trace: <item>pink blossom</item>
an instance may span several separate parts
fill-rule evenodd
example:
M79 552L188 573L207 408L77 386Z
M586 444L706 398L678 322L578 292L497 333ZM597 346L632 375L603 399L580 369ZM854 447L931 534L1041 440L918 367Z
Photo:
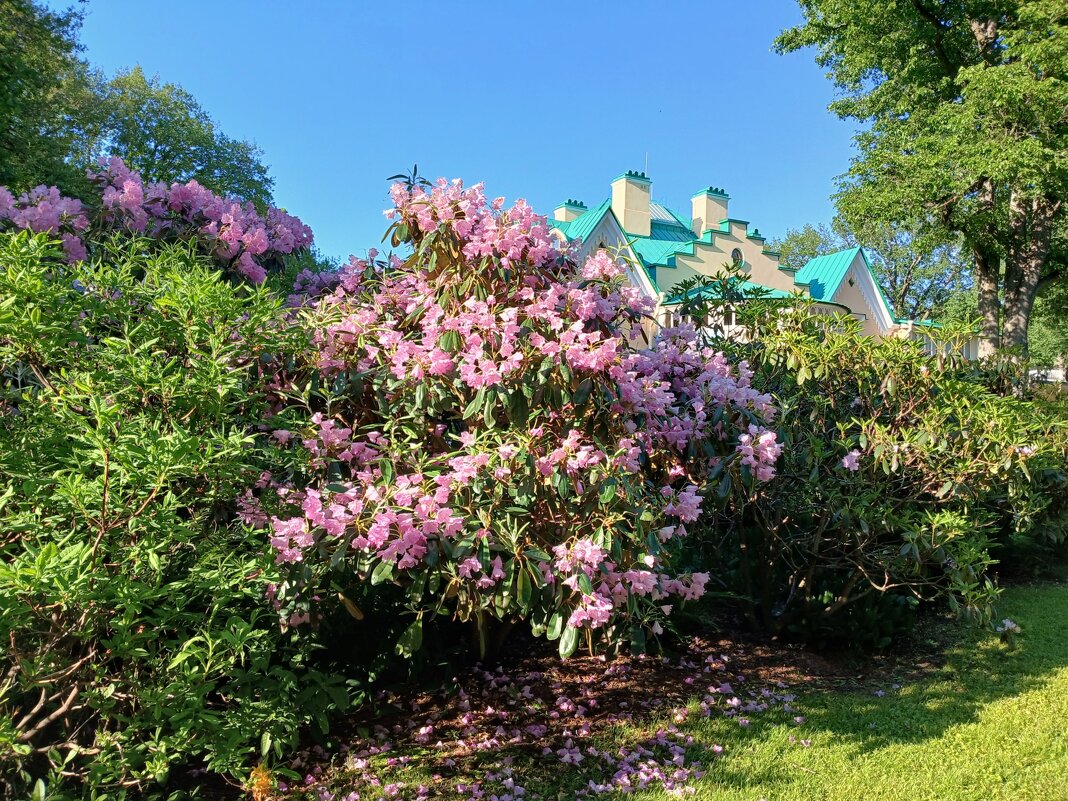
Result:
M861 455L861 450L855 449L849 452L841 461L841 465L845 468L853 472L857 472L860 468L859 459Z

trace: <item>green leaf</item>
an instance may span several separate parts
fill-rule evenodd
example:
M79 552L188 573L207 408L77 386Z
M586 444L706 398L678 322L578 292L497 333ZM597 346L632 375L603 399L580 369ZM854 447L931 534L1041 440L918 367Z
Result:
M546 634L548 640L552 641L560 638L564 627L564 620L563 615L559 612L554 612L548 622Z
M593 587L590 578L584 573L579 572L578 575L578 586L585 595L593 595L594 593Z
M517 588L518 599L521 606L524 610L529 608L532 592L531 584L525 567L520 566L518 569Z
M636 624L631 627L631 638L630 636L632 654L639 655L645 652L646 646L646 636L644 628L640 625Z
M396 647L396 652L400 655L406 658L410 658L414 653L420 649L422 642L422 618L417 618L405 631L398 640Z
M578 639L578 629L568 626L563 632L559 644L559 654L561 658L568 658L574 653L577 647Z
M573 396L573 401L576 406L581 408L588 400L591 394L593 387L593 383L591 379L587 377L580 382Z
M383 561L376 567L372 573L371 580L371 585L377 585L392 579L394 572L394 563Z
M479 389L473 398L465 407L463 413L463 419L467 420L472 417L481 412L485 404L486 398L486 394L484 389Z

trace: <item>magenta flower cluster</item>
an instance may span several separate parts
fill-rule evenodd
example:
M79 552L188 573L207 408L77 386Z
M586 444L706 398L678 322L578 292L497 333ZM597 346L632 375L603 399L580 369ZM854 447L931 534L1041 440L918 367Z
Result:
M53 233L59 236L69 260L74 261L86 258L86 249L79 235L89 227L90 222L86 207L80 200L62 196L56 187L47 187L42 185L16 198L7 188L0 186L0 229L8 226L37 233Z
M429 188L393 185L393 230L412 255L350 262L330 283L302 275L297 295L320 294L300 317L310 323L314 350L306 367L336 389L328 410L280 405L274 441L303 451L310 473L304 486L270 482L275 491L246 499L245 519L268 520L278 563L294 566L274 598L290 624L308 619L319 582L339 566L375 580L447 588L450 607L462 618L482 614L526 617L537 632L560 638L569 629L601 629L622 615L657 634L674 601L700 598L709 576L673 571L675 545L702 514L701 486L711 472L730 473L753 487L772 478L781 448L766 425L775 413L769 398L750 387L750 370L703 346L690 326L660 331L649 348L635 344L648 321L649 302L624 279L623 266L601 251L576 265L540 216L521 200L510 207L486 197L482 187L441 180ZM280 398L295 376L278 376Z
M257 284L266 278L265 265L279 257L312 245L312 230L295 217L273 206L262 216L251 203L217 195L193 180L183 184L145 183L139 174L129 169L120 158L113 157L103 162L97 171L89 170L89 177L100 192L99 205L91 208L78 200L61 196L57 188L41 186L16 198L7 190L0 186L0 228L8 226L38 233L51 233L60 238L69 261L85 260L88 256L84 235L91 225L105 231L118 229L162 239L191 239L199 241L222 264Z

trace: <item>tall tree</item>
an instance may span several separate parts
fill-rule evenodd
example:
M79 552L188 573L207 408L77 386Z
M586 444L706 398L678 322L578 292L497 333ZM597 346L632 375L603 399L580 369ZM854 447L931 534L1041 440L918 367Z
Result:
M805 23L782 33L775 44L781 53L815 45L819 64L827 68L843 95L830 106L837 113L866 123L857 137L858 152L838 194L840 207L849 217L897 224L932 218L950 234L961 235L974 263L985 354L1000 344L1026 349L1029 317L1040 283L1063 273L1063 262L1054 254L1055 231L1065 224L1068 168L1068 2L1056 0L799 0Z
M78 10L55 12L32 0L0 0L0 184L22 190L42 183L59 186L68 193L79 194L85 178L67 158L73 145L75 120L93 106L85 100L86 66L78 57L77 33L82 18Z
M107 119L91 148L99 155L116 154L147 181L184 182L192 179L221 194L235 195L263 206L270 202L273 182L264 163L262 150L252 143L234 139L224 134L192 95L177 84L161 82L158 77L147 78L139 66L115 76L103 89L102 104Z

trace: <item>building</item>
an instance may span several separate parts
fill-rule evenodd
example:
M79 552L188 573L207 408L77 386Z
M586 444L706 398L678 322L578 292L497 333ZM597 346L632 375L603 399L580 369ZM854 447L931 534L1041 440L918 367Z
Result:
M661 325L671 324L680 299L672 290L680 283L697 275L712 276L735 263L746 277L743 289L761 288L764 297L787 298L797 295L812 299L814 313L846 314L857 320L863 333L876 337L896 336L917 339L934 348L925 332L928 325L898 318L877 279L865 250L857 247L813 259L797 270L780 263L779 254L768 247L758 229L730 214L728 193L718 187L703 187L692 196L688 217L652 199L650 179L642 172L628 171L611 182L611 196L592 208L579 201L570 199L555 208L551 224L564 240L576 243L580 259L599 248L618 251L628 258L628 278L655 302L655 320Z

